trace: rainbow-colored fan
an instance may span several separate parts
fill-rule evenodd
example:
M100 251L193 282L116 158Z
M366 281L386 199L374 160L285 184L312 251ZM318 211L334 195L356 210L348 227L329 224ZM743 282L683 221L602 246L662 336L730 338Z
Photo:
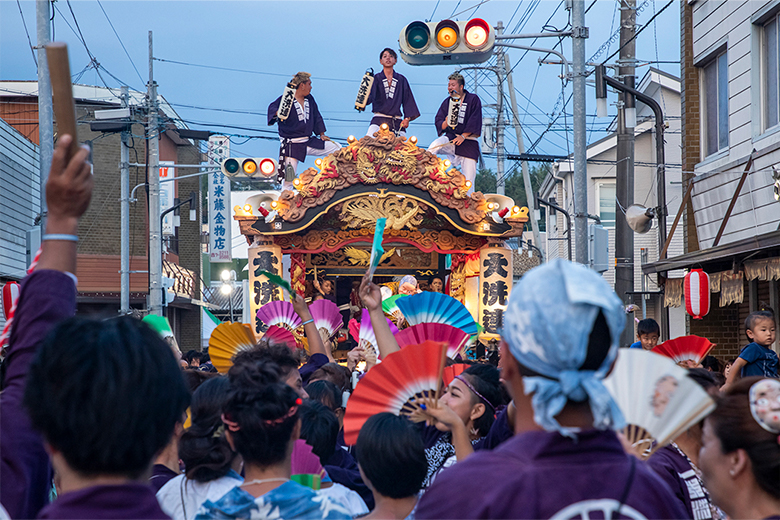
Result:
M428 341L418 345L409 345L401 351L390 354L382 363L375 366L360 380L348 402L344 418L344 437L347 444L352 445L356 442L361 428L368 418L378 413L388 412L400 415L412 416L418 409L415 401L436 399L440 390L446 352L446 344Z
M440 323L420 323L420 324L409 327L395 334L395 338L401 350L408 345L418 344L428 340L447 343L447 356L454 359L457 354L462 352L462 348L468 341L470 336L462 330L446 324Z
M416 325L422 323L442 323L460 329L469 336L477 333L477 325L466 307L458 300L442 293L424 292L396 300L396 304L410 325Z

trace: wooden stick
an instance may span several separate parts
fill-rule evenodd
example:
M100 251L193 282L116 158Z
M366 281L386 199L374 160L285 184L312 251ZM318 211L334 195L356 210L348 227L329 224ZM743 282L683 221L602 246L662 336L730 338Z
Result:
M446 362L446 354L447 350L446 348L446 344L442 343L440 349L441 347L441 355L439 368L438 375L437 386L435 394L435 400L437 403L440 397L441 388L443 380L443 374Z
M76 154L79 148L76 124L75 104L73 100L72 85L68 55L67 44L63 42L52 42L46 45L46 52L53 98L53 108L59 136L70 135L73 139L66 158L66 165L72 156Z
M753 162L753 157L756 151L754 148L750 155L747 163L741 176L736 189L731 200L714 241L712 247L718 246L727 224L746 179L750 172Z
M684 198L677 213L671 229L667 237L662 250L659 256L659 260L665 259L667 251L680 219L691 197L694 184L694 180L692 178L689 182Z

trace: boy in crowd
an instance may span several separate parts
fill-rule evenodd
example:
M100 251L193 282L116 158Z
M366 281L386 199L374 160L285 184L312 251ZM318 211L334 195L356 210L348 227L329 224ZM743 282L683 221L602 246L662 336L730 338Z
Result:
M638 341L632 344L629 348L641 348L645 350L652 350L657 345L660 335L660 328L657 322L651 318L640 320L637 326L637 337Z

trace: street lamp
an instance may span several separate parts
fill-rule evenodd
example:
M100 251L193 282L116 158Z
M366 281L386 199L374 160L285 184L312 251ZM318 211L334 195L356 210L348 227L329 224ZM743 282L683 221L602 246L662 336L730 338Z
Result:
M222 281L222 285L220 289L222 293L228 297L230 316L230 321L233 322L233 308L232 293L234 289L234 282L236 279L236 272L233 270L223 270L220 276Z

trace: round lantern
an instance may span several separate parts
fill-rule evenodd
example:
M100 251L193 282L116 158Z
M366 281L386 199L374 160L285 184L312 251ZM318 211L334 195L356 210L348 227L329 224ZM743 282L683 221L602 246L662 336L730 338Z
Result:
M8 282L3 286L2 293L3 313L6 320L10 318L16 301L17 301L20 287L18 283L14 282Z
M707 273L700 269L693 269L685 276L684 283L685 302L686 312L695 319L701 319L708 314L710 307L710 288L709 277Z

